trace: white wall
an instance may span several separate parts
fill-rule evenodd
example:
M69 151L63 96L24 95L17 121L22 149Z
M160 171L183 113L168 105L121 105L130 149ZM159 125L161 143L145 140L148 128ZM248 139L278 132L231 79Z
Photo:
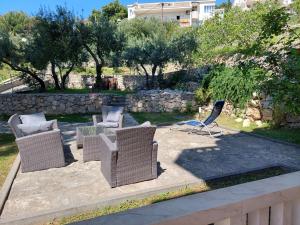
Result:
M198 20L201 22L213 16L213 13L207 12L205 12L205 6L214 6L215 8L215 1L213 0L212 1L204 2L199 2L198 8L199 16ZM136 17L141 18L148 18L152 17L160 19L162 18L161 12L152 13L154 12L145 11L144 13L141 13L135 14L134 9L133 7L129 7L128 10L128 18L131 19ZM177 21L177 16L180 16L180 19L189 19L192 17L191 16L186 14L186 9L181 9L183 10L178 10L178 12L168 12L164 11L163 16L164 17L164 21L169 21L173 20Z

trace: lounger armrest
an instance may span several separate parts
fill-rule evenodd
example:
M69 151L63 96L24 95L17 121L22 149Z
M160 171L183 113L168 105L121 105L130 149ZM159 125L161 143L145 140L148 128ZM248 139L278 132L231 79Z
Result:
M92 115L93 123L95 126L99 123L102 122L102 115L98 114L96 115Z

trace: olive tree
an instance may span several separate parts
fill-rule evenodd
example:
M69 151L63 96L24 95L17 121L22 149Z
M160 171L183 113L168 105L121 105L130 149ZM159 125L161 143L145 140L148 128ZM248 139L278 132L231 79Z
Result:
M115 0L102 7L102 12L103 16L104 16L115 22L116 22L123 19L127 18L127 8L121 4L119 0Z
M152 18L150 19L136 19L122 22L118 25L126 37L126 46L123 53L123 59L127 65L138 69L138 71L144 73L146 77L146 85L148 89L153 87L156 74L161 79L163 70L167 63L171 62L178 63L188 62L188 59L194 49L196 49L196 40L192 33L185 30L178 30L180 29L178 25L174 23L163 23L156 19Z
M49 11L41 9L36 16L36 22L34 35L34 39L32 57L36 65L43 67L45 67L50 64L51 69L51 73L56 89L66 89L66 81L70 73L76 66L80 66L87 58L83 51L83 47L80 40L80 36L77 27L77 21L74 14L66 8L58 6L55 11Z
M96 70L96 79L95 88L101 88L102 78L101 79L103 67L107 64L108 60L113 58L115 55L119 55L123 47L124 41L123 35L119 31L118 33L117 25L106 17L98 13L97 15L90 17L89 21L81 22L78 28L80 34L81 42L83 46L95 62Z
M6 14L0 18L0 64L5 64L9 66L12 70L17 71L21 73L22 77L29 78L39 85L39 89L44 92L46 88L43 78L44 78L44 71L45 67L41 67L36 65L32 57L33 47L33 34L34 32L32 28L35 23L34 17L32 18L23 13L15 12L10 13Z

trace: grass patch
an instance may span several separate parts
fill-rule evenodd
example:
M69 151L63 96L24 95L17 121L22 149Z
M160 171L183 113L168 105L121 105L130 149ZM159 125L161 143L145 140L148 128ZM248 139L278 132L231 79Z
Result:
M181 188L180 189L151 196L143 199L133 200L129 200L116 205L104 207L99 209L68 217L50 222L48 225L61 225L83 220L89 219L114 213L125 211L131 209L149 205L156 203L173 199L185 196L194 194L226 187L243 183L285 174L290 171L280 167L271 168L243 174L231 176L219 179L216 179L195 185L192 185Z
M259 127L254 123L250 123L252 124L248 127L243 127L241 123L236 122L234 118L225 115L221 115L217 120L219 124L225 127L226 127L239 130L246 132L250 132L264 136L292 143L299 144L300 144L300 128L275 128L273 127L269 124L265 123L260 127Z
M17 151L17 147L15 143L15 139L13 135L7 134L0 134L0 186L1 188L3 184L17 155L18 149Z
M82 123L91 122L92 120L92 114L68 114L64 115L46 115L46 119L48 120L52 120L56 119L60 122L66 122L73 123L71 122ZM9 115L1 114L0 115L0 121L9 121L7 120L11 117Z
M11 70L9 66L5 65L1 65L0 68L0 83L1 83L6 80L12 78L10 77L14 77L18 75L18 72Z
M92 120L92 115L88 114L68 114L64 115L46 115L46 119L49 120L57 119L60 122L66 122L73 123L71 122L82 123L91 122Z
M11 117L8 115L4 114L0 114L0 121L9 121L7 120Z
M280 140L289 142L291 143L300 144L300 128L273 128L270 124L264 123L262 127L258 127L255 123L251 123L249 127L243 127L241 123L235 121L235 118L222 114L216 121L222 126L246 132L250 132L258 134L264 136ZM164 123L174 123L180 121L192 119L197 118L197 114L171 113L132 113L132 116L140 123L147 121L149 121L154 124L158 125ZM206 115L203 115L198 118L202 119L206 117Z
M156 125L163 124L173 123L181 121L186 120L192 119L194 115L193 114L185 113L157 113L139 112L132 112L131 115L135 118L137 122L142 123L146 121L150 121L151 123Z

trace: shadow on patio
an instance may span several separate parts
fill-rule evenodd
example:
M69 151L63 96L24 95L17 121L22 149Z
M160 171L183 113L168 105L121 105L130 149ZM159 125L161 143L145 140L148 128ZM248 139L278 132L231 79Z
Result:
M198 139L203 141L199 147L189 148L184 148L178 156L175 161L176 164L188 171L195 176L202 179L207 180L228 176L240 174L272 167L284 167L294 171L300 169L300 150L295 147L289 146L262 138L256 137L242 133L238 133L223 135L212 139L207 136L198 135ZM189 134L196 137L197 137L197 134ZM207 145L204 144L206 141Z

